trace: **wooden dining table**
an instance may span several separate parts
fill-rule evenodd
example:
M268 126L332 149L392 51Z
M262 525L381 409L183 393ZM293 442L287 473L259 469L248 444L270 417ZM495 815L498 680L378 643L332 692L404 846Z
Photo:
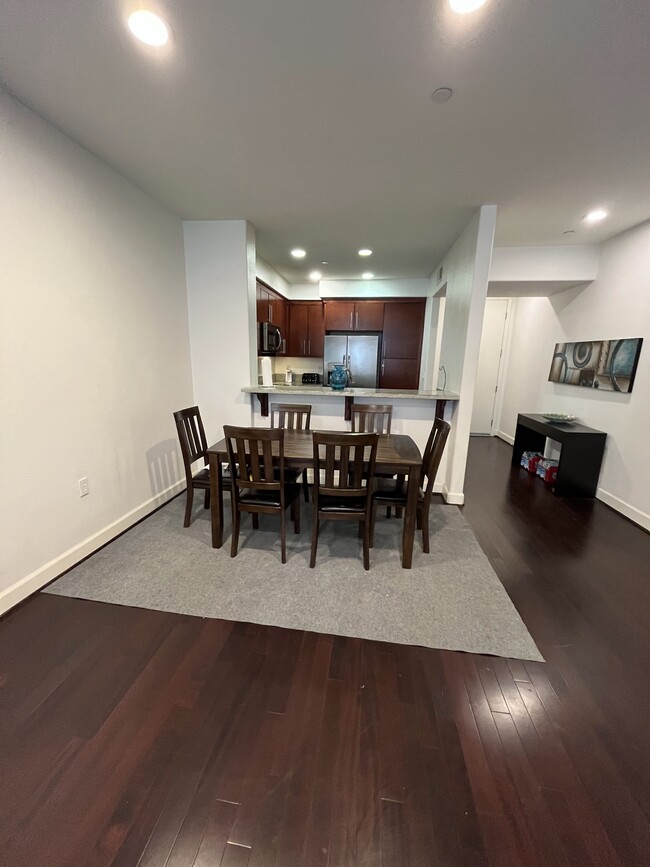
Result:
M376 462L376 473L407 476L407 501L405 509L402 538L402 566L406 569L411 568L416 524L422 457L418 447L410 436L395 434L379 434ZM222 464L228 460L226 440L223 439L208 448L211 502L212 547L220 548L223 543L224 513ZM314 467L312 431L286 429L284 436L284 451L285 467L298 471Z

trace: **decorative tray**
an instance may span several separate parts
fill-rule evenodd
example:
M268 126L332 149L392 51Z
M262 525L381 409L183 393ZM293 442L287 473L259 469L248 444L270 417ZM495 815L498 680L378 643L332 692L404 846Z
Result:
M558 413L544 413L543 416L547 421L554 423L571 423L576 420L576 416L572 414Z

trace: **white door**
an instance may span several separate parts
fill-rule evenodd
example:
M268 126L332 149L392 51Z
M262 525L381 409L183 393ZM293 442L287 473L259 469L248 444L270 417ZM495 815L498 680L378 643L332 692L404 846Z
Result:
M487 298L480 347L471 426L471 433L475 435L492 435L494 410L496 398L500 363L503 344L508 303L507 299Z

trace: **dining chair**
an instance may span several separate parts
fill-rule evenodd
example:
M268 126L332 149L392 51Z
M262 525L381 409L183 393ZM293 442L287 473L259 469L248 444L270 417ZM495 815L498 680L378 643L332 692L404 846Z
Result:
M207 510L210 505L210 480L209 476L206 438L203 424L198 406L193 406L173 413L179 438L187 485L186 506L183 527L188 527L190 523L195 488L201 489L205 491L204 506ZM193 474L192 464L202 459L204 466L197 473Z
M297 404L282 403L278 404L271 404L271 427L293 430L309 430L312 406L304 404ZM285 473L287 477L286 481L291 481L289 474L293 475L296 482L302 473L302 483L305 502L309 504L309 490L307 474L307 470L297 471L286 469Z
M390 434L391 428L393 405L386 405L358 404L353 403L351 407L351 432L375 432L379 434ZM377 473L375 478L394 478L394 474ZM386 516L391 518L391 506L387 505ZM401 509L399 506L395 508L397 517L401 517ZM405 477L401 476L402 482Z
M422 532L423 553L430 553L429 532L429 513L434 483L450 430L450 424L436 417L423 454L420 489L418 494L417 515L417 526ZM403 476L395 479L377 479L373 495L370 537L370 546L373 546L377 505L391 505L404 508L407 502L407 485Z
M286 563L286 509L291 506L291 515L296 533L300 533L300 485L286 481L284 459L284 430L280 428L268 429L253 427L241 427L226 425L224 431L229 462L231 481L232 535L231 557L237 556L241 513L247 512L252 514L253 527L258 528L259 514L277 514L280 518L281 552L282 563ZM273 455L273 447L277 443L277 454Z
M351 432L363 432L383 434L389 434L391 429L392 413L393 409L392 405L369 405L352 403L351 410Z
M315 566L321 520L352 520L359 523L363 538L363 561L365 570L369 570L370 529L372 505L372 496L378 438L377 433L358 433L320 432L313 433L314 482L313 493L313 523L310 568Z

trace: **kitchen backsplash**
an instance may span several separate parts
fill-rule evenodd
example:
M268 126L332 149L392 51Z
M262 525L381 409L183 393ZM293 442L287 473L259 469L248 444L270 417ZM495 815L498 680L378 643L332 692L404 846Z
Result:
M323 358L284 357L280 356L276 356L272 358L273 366L274 380L276 374L283 382L287 368L290 368L295 379L300 380L303 373L317 373L322 375L323 371Z
M285 379L287 368L291 369L292 375L292 384L297 385L301 384L302 376L303 373L316 373L322 376L323 372L323 358L317 358L287 357L277 356L271 358L274 384L285 384ZM261 371L259 368L259 363L260 359L258 357L258 382L262 383Z

